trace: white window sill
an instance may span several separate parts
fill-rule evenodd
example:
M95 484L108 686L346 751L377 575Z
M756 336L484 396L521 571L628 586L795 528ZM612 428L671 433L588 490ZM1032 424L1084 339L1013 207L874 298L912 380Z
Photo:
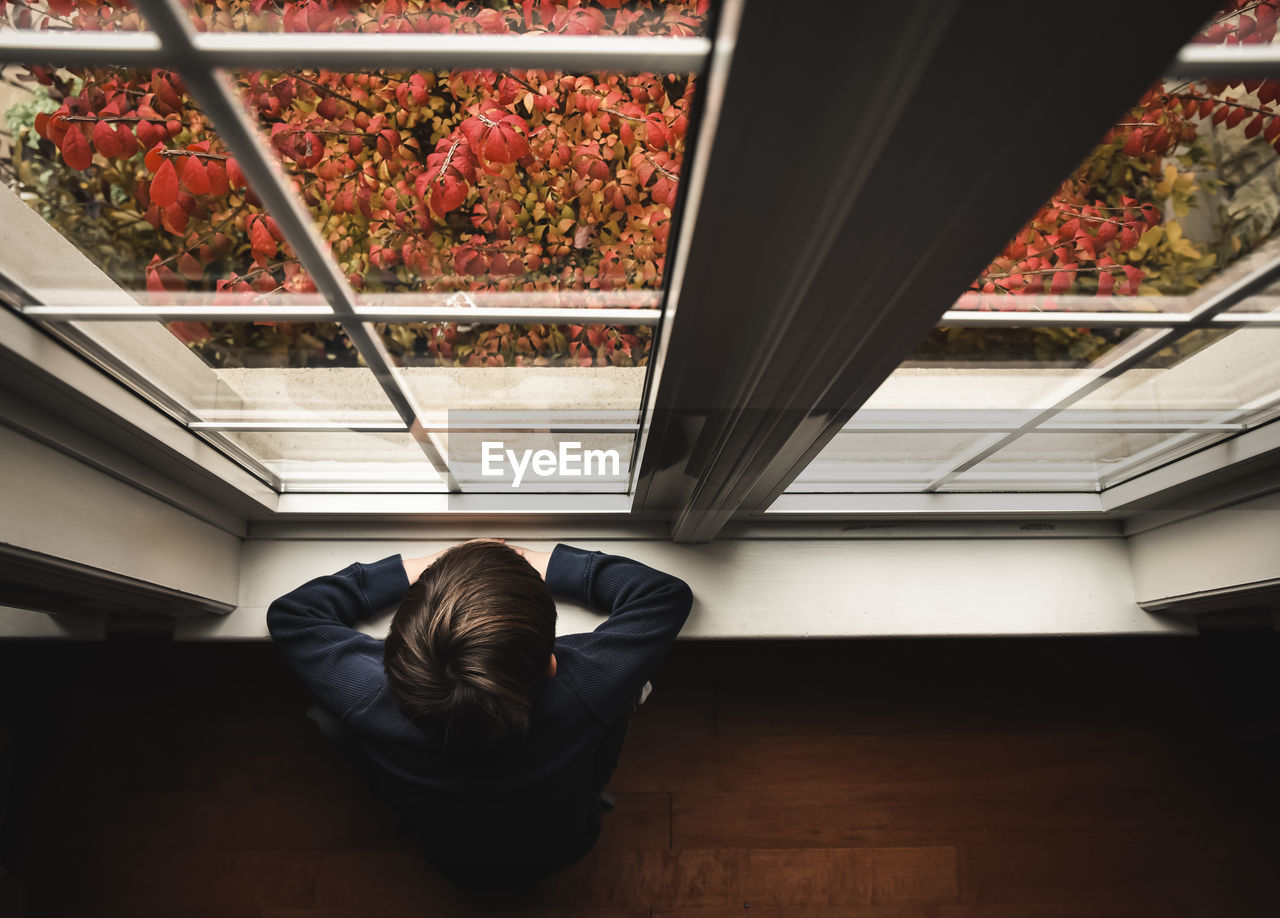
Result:
M1194 627L1146 613L1135 602L1126 541L1117 535L1068 532L1062 537L1028 536L1011 523L983 538L941 534L933 538L728 538L706 545L684 546L657 539L595 538L585 535L565 539L577 545L632 557L686 579L695 594L695 607L681 637L688 639L1037 635L1155 634L1194 632ZM397 552L413 556L434 552L452 542L385 539L304 539L270 538L245 541L241 562L239 607L226 617L179 621L175 637L184 640L265 640L265 612L271 601L311 578L338 570L355 561L373 561ZM602 617L579 607L561 603L559 629L561 634L592 630ZM364 629L383 637L390 617L382 614ZM521 538L530 548L549 549L555 542Z

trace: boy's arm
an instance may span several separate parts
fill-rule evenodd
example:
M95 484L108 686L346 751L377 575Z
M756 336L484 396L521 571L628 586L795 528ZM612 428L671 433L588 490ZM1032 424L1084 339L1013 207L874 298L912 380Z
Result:
M642 686L654 674L674 642L692 607L692 593L684 581L627 558L560 545L551 553L546 572L547 585L554 594L569 598L609 615L593 632L559 637L557 644L575 648L578 654L572 677L585 699L600 717L608 722L632 710Z
M270 634L291 667L301 677L314 697L333 713L343 718L365 695L383 684L383 642L357 630L356 625L399 601L408 587L407 568L410 563L395 555L371 564L355 564L334 574L310 581L273 602L266 613Z

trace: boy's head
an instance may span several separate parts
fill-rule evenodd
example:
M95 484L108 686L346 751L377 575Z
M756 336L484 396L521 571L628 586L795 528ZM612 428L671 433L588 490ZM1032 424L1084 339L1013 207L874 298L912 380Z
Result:
M462 741L483 742L528 729L534 701L547 676L554 671L555 603L539 573L514 549L495 541L470 541L447 550L412 584L395 613L384 647L384 665L391 688L406 716L418 724L435 726Z

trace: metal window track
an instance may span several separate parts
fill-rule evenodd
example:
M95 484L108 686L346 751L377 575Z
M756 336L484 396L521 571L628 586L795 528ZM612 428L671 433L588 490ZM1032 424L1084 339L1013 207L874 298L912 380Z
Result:
M1032 432L1070 406L1173 342L1181 331L1177 328L1164 328L1133 336L1118 347L1099 365L1086 373L1063 395L1049 407L1039 410L1017 429L973 450L947 473L935 479L925 488L925 492L935 492L1025 434ZM1189 323L1185 327L1202 327L1210 325L1215 317L1280 280L1280 255L1269 251L1265 257L1255 254L1206 295L1202 295Z
M571 72L688 73L700 70L711 49L710 39L703 37L569 36L544 34L492 35L421 33L310 33L192 32L183 40L174 41L174 17L161 8L162 1L137 4L155 30L150 32L47 30L8 30L0 34L0 59L66 67L103 65L188 71L234 68L275 70L290 68L362 69L373 65L381 69L533 69ZM186 10L179 9L182 29L190 29Z
M1280 47L1272 44L1252 44L1228 46L1189 44L1180 51L1172 64L1166 70L1165 78L1180 79L1219 78L1224 79L1273 78L1280 76Z

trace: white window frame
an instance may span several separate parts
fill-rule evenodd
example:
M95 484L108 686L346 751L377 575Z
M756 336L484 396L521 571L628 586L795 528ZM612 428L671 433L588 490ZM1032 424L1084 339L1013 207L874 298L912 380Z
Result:
M197 33L179 0L140 0L138 7L152 31L143 33L7 31L0 40L0 59L39 61L62 66L84 64L167 67L181 74L192 96L207 115L317 287L328 308L286 306L283 310L175 304L144 306L126 301L104 306L79 302L43 303L33 298L49 292L30 291L23 312L44 321L206 318L334 321L339 323L375 377L406 431L416 441L449 493L462 491L445 457L439 425L427 421L425 412L394 369L392 358L369 323L375 321L430 320L502 321L515 315L530 323L580 319L583 313L560 307L523 308L529 297L522 293L411 298L412 305L361 304L316 230L310 216L267 147L223 71L233 67L320 66L346 68L375 64L380 67L544 67L631 72L701 72L712 47L709 38L660 38L547 36ZM655 294L624 294L614 299L650 308L593 311L593 319L656 325ZM253 472L278 488L280 480L223 436L218 445L230 449ZM211 437L217 428L204 423L199 429Z
M60 323L86 343L75 322L215 318L338 321L357 346L399 417L452 494L379 494L379 513L594 513L648 517L675 511L677 538L709 538L731 518L762 518L776 514L894 512L941 514L1094 513L1108 510L1108 501L1090 494L939 494L936 490L1019 435L1052 417L1102 383L1137 363L1189 327L1240 325L1271 327L1280 323L1276 314L1223 314L1232 303L1280 277L1280 259L1242 269L1190 299L1182 311L1139 317L1088 312L1086 321L1160 329L1139 346L1120 350L1016 430L1002 432L916 495L821 495L821 508L805 496L781 494L799 469L793 455L815 455L857 407L846 397L837 411L798 425L786 436L787 450L750 461L750 472L728 489L695 474L698 490L715 489L714 501L681 499L671 506L653 494L654 458L672 441L670 414L690 406L658 400L674 335L690 337L676 309L682 301L698 300L700 275L715 271L714 260L699 251L696 237L709 176L738 152L720 129L730 85L745 86L742 72L762 59L756 31L740 31L746 14L768 15L730 0L719 11L716 43L706 39L642 39L499 36L253 34L197 33L179 0L137 0L152 33L5 32L0 38L0 53L6 60L39 60L62 65L101 63L172 68L182 73L193 96L207 113L320 290L326 305L281 303L268 308L217 307L189 302L156 305L56 297L51 303L32 290L20 294L27 318ZM656 294L630 295L616 320L663 326L655 348L629 501L601 495L461 495L440 448L441 425L424 422L426 415L394 371L389 357L368 323L375 321L526 318L533 321L562 321L577 317L569 307L539 305L528 312L515 295L479 295L466 306L449 297L400 299L374 305L359 302L319 238L311 220L221 72L222 67L355 66L373 59L382 67L537 67L698 72L702 78L702 122L685 171L685 229L678 233L669 270L665 314ZM1269 47L1210 49L1184 48L1169 74L1240 75L1280 70L1280 55ZM912 86L927 73L929 55L940 56L948 25L969 12L944 4L909 22L926 62L900 59L884 80ZM272 512L298 515L370 513L370 494L290 494L273 501ZM1000 325L1023 318L968 310L962 297L937 324ZM218 435L234 428L187 418L187 429L235 455L234 443ZM1037 325L1081 323L1084 312L1037 315ZM735 409L756 410L765 403L741 388ZM861 151L840 151L855 182ZM269 485L273 477L240 454L238 460ZM728 476L730 457L722 450L713 471ZM856 202L833 195L833 215ZM763 435L745 446L758 454L768 439ZM930 311L920 305L908 327ZM819 368L832 373L841 368L818 361ZM865 379L849 391L867 393ZM889 141L874 137L876 151ZM705 521L687 522L695 512Z

